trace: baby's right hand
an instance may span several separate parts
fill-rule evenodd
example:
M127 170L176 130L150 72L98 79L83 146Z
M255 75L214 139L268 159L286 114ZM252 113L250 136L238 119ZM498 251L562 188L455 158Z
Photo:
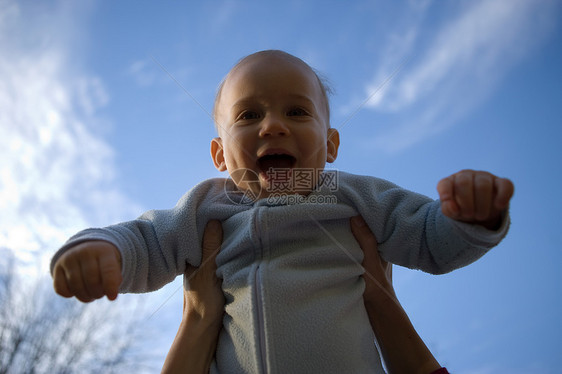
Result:
M74 296L82 302L89 302L102 297L106 295L110 301L116 299L119 287L122 281L121 268L121 256L117 248L111 243L104 241L89 241L78 244L67 251L56 261L53 271L54 287L56 292L63 297L70 297Z

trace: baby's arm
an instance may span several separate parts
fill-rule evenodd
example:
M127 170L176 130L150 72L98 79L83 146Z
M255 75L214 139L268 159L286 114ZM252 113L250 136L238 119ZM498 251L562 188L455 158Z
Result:
M342 199L348 198L368 224L378 241L380 254L383 259L394 264L434 274L444 274L472 263L481 257L500 242L506 236L509 226L509 216L507 210L503 211L496 208L488 213L488 218L498 219L500 225L491 230L484 226L492 227L485 217L481 222L461 217L468 221L481 223L477 224L463 222L449 217L452 213L447 211L449 204L457 204L455 199L461 188L454 189L459 180L452 180L457 174L439 183L439 190L442 200L434 200L414 192L403 189L393 183L380 179L343 174L340 178L340 187ZM498 181L497 190L492 189L491 194L497 198L504 196L508 202L512 192L512 183L507 180ZM488 173L467 171L471 178L472 198L483 195L479 191L480 179L474 176ZM494 176L492 183L498 178ZM504 203L499 207L508 205Z
M514 190L513 183L509 180L504 178L500 178L490 173L482 171L463 170L441 180L437 185L437 189L440 196L441 204L441 208L444 215L456 220L471 223L479 224L491 230L497 230L501 223L502 216L507 209Z
M113 301L117 296L119 287L122 281L121 268L121 257L117 248L112 243L97 240L83 242L74 246L61 255L55 264L53 269L54 289L60 295L66 297L76 296L81 302L88 302L106 296Z
M174 280L176 276L185 272L187 265L199 265L201 260L201 239L204 229L204 225L209 219L208 215L218 211L223 206L212 197L224 195L224 180L214 179L203 182L191 190L180 199L174 208L166 210L150 210L136 219L102 228L92 228L81 231L69 239L55 254L51 262L51 274L55 276L54 266L64 254L79 244L95 240L110 243L118 249L120 257L120 267L122 278L119 288L119 293L142 293L156 290ZM220 213L212 218L224 219ZM84 295L83 299L90 300L90 295ZM68 294L67 290L61 288L62 294ZM85 271L91 272L86 267Z

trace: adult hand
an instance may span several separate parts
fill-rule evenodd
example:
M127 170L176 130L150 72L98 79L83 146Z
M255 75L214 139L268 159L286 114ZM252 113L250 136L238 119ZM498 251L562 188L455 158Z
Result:
M351 229L356 239L364 254L363 262L362 264L365 269L363 276L365 284L364 297L365 303L375 303L383 298L381 293L385 294L385 299L396 299L395 291L392 285L392 266L388 263L380 258L377 248L377 243L376 239L365 222L359 215L351 219Z
M404 310L398 301L392 286L390 265L380 258L377 247L376 239L363 219L358 216L351 219L351 230L364 253L363 266L365 270L363 277L365 282L364 301L369 320L378 342L387 368L390 374L403 373L416 373L423 374L432 373L440 368L440 366L414 328Z
M219 333L222 326L222 318L224 311L224 298L221 288L221 280L216 277L216 256L220 250L222 242L222 228L219 221L209 221L204 232L202 246L202 256L201 265L197 268L188 268L184 277L184 293L183 316L179 329L163 366L162 373L170 374L177 373L208 373L215 352Z
M208 222L203 236L201 265L198 267L188 267L184 276L184 318L192 318L210 325L221 325L224 308L225 299L221 288L222 280L216 277L216 257L222 245L222 227L219 221L213 220Z

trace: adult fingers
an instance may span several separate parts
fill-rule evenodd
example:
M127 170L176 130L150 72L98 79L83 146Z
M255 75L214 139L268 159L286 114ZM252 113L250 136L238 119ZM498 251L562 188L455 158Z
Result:
M377 242L375 237L370 230L366 223L361 216L356 216L351 218L352 225L351 226L351 230L364 253L366 256L368 251L370 253L377 251Z
M385 273L385 268L383 268L377 247L377 242L375 237L361 216L351 217L351 229L356 239L364 254L364 256L362 264L365 269L366 275L369 279L378 278Z
M199 284L203 287L207 286L207 282L216 283L216 278L215 273L216 264L215 260L217 255L220 250L222 243L222 227L220 222L216 220L212 220L207 223L204 231L202 243L202 253L201 262L199 267L195 267L188 265L184 274L184 290L200 287Z
M363 278L365 282L364 298L367 303L375 303L379 300L380 291L395 299L394 291L391 284L391 269L389 265L379 257L376 238L360 215L351 218L351 229L364 254L363 262L362 264L365 271Z
M222 226L219 220L211 220L206 225L203 237L202 248L202 265L210 259L214 259L220 250L222 244L223 236Z

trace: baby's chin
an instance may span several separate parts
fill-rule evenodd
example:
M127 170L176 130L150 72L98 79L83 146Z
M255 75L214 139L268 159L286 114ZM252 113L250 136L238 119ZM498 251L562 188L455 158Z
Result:
M240 169L230 175L239 191L245 195L253 199L257 200L273 196L286 195L299 195L306 196L311 193L314 189L317 177L313 174L307 175L302 175L309 170L312 174L314 169L297 169L285 167L283 168L270 168L266 170L259 168L256 171L248 169Z
M238 190L248 197L255 201L272 197L279 197L298 194L299 195L306 196L311 193L312 189L305 189L301 188L297 189L287 187L282 185L278 185L269 180L262 180L260 177L260 181L255 181L251 183L245 183L235 184Z

